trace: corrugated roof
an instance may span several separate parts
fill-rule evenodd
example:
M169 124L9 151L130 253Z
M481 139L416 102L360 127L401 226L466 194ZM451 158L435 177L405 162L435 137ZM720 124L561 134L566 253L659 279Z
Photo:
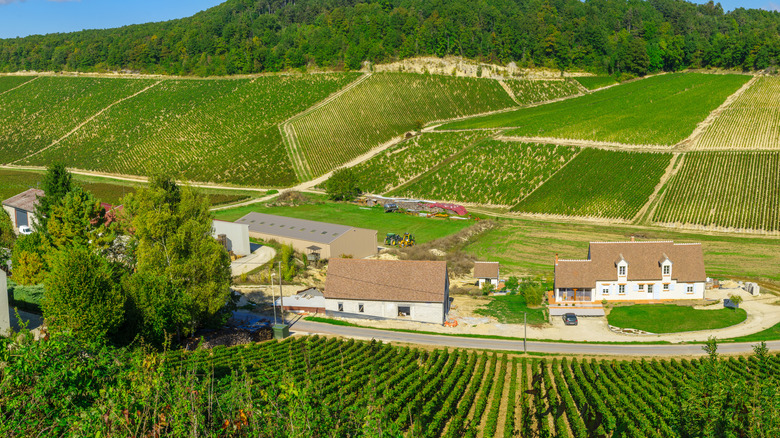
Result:
M360 259L331 259L328 266L325 289L323 293L327 299L341 299L375 301L416 302L444 302L447 283L447 271L446 262L440 261L364 260Z
M267 214L252 212L237 220L235 223L248 224L250 232L255 232L280 236L282 237L328 244L355 227L347 226Z
M3 201L2 204L11 207L23 210L30 212L34 212L38 202L38 198L44 196L44 190L36 189L31 188L21 193Z
M666 256L672 263L672 279L678 282L706 282L706 275L701 244L675 244L671 241L661 242L591 242L589 249L589 260L559 260L555 270L555 284L557 288L593 288L598 281L617 281L616 263L622 257L628 264L627 280L631 281L658 280L662 279L661 263Z
M499 262L486 262L476 261L474 268L474 278L499 278Z

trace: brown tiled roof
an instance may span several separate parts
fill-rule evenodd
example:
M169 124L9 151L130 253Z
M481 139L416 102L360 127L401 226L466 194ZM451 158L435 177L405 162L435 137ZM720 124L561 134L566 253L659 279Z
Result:
M499 278L499 262L484 262L476 261L474 268L474 278Z
M661 263L667 257L672 263L672 279L681 282L702 282L706 280L702 246L698 243L688 244L675 244L670 241L661 242L653 241L638 241L634 242L590 242L588 260L559 260L555 270L555 288L593 288L598 281L617 281L617 273L616 262L622 258L628 263L628 281L662 280Z
M38 202L38 198L44 196L44 191L42 190L30 188L26 191L12 197L3 201L2 204L11 207L23 210L30 212L34 212Z
M378 301L419 302L444 302L447 284L447 269L445 261L414 261L343 259L338 258L329 261L324 294L327 299L340 299Z

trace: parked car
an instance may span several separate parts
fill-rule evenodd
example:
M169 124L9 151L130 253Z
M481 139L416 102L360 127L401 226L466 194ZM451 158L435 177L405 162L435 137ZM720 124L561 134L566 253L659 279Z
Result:
M19 233L23 235L28 235L33 233L32 229L28 226L24 225L19 227Z
M398 207L397 204L391 203L389 203L384 206L385 213L397 212L398 211Z
M578 325L578 320L576 314L572 313L567 313L562 316L565 325Z

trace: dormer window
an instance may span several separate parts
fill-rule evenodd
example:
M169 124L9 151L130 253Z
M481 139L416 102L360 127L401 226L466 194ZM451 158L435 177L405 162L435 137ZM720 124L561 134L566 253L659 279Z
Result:
M621 266L618 267L618 272L619 276L626 276L626 266L621 265Z
M670 272L671 266L667 264L663 266L663 275L665 276L669 276L670 274Z

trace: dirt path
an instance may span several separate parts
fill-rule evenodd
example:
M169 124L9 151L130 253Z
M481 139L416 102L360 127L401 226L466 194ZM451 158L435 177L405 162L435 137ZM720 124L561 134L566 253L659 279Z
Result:
M543 144L553 144L565 146L570 146L596 148L610 150L638 150L644 152L672 152L672 146L641 144L628 144L616 142L610 142L587 140L559 138L555 137L538 137L516 136L500 136L496 139L503 141L508 141ZM504 128L508 130L513 128Z
M345 93L371 77L372 73L366 73L345 87L329 96L320 102L300 113L294 115L279 125L279 129L288 152L289 157L299 180L303 181L310 178L312 173L305 156L300 147L294 127L291 123L323 107L341 96Z
M643 217L650 207L655 201L661 189L665 186L669 179L677 173L682 165L684 159L684 155L679 153L675 153L664 173L660 179L653 192L650 196L647 201L634 217L632 222L636 223L640 222Z
M720 114L743 94L758 80L758 76L754 76L734 93L727 98L723 103L714 110L701 122L697 125L692 134L675 146L675 148L682 150L688 150L695 149L699 140L707 129L717 118Z
M114 106L141 94L154 87L160 84L163 81L158 81L131 95L118 100L110 104L78 125L69 132L49 145L35 152L17 160L11 163L16 163L20 161L26 160L41 153L58 144L79 130L84 126Z
M522 198L517 201L516 206L521 202L528 197L548 181L575 159L581 152L581 150L579 150L565 163L558 169L554 172L546 179Z
M20 84L15 87L9 89L2 92L0 92L0 96L1 96L12 91L17 89L30 83L38 79L39 77L40 76L35 76L34 78L28 81L26 81Z
M518 105L520 105L514 93L511 89L506 83L506 82L502 80L498 80L498 82L501 86L515 103Z

